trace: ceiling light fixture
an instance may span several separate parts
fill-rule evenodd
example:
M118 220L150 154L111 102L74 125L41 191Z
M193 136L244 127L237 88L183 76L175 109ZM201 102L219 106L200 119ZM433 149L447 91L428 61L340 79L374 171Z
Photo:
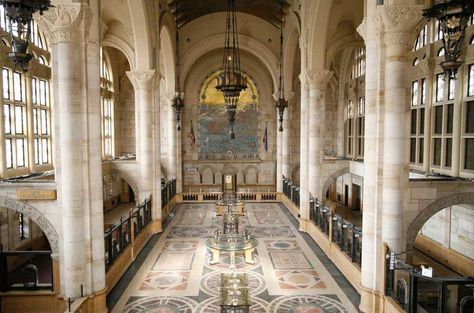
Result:
M433 5L429 8L424 10L423 16L430 18L436 18L440 24L440 28L444 34L443 38L443 42L445 54L445 60L439 64L443 69L446 76L453 79L456 79L457 70L462 65L462 61L459 60L467 26L470 17L474 12L474 2L471 0L434 0Z
M229 6L227 14L225 36L224 51L222 72L218 75L216 88L223 93L228 116L229 126L229 139L235 139L234 129L235 117L239 98L241 91L247 89L247 80L241 71L240 65L239 44L237 32L237 24L235 4L235 0L228 0L228 6Z
M288 107L288 102L285 98L284 89L284 68L283 61L284 63L283 56L283 42L284 38L283 34L284 16L284 7L283 9L284 0L281 0L281 16L280 39L280 59L279 88L279 97L276 101L276 107L278 111L279 117L279 124L280 122L279 131L282 132L283 128L284 110Z
M7 25L11 40L12 52L8 53L8 56L14 64L16 69L18 66L25 73L28 69L28 64L33 56L27 52L31 34L31 29L33 18L33 14L37 13L41 14L52 6L49 0L0 0L0 4L4 7L6 14L8 26Z
M181 117L182 111L184 107L184 94L180 88L180 71L179 48L179 36L178 13L178 1L176 0L175 3L175 16L176 30L175 54L176 52L175 58L175 62L176 66L175 71L175 95L173 99L172 106L174 108L176 115L176 125L177 131L181 131Z

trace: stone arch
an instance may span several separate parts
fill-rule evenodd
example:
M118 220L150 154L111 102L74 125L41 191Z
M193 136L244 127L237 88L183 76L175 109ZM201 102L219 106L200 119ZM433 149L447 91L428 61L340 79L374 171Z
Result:
M4 196L0 196L0 207L8 208L16 211L24 215L36 223L45 234L50 244L52 252L52 257L56 259L59 255L59 237L57 231L45 215L38 210L34 207L24 202L19 201L15 199L9 198Z
M238 169L235 167L231 165L225 165L222 170L222 174L225 175L237 175L238 173Z
M260 171L258 167L254 165L248 165L242 169L244 181L245 183L249 183L247 177L247 175L250 173L248 172L252 170L254 171L256 176L256 180L255 183L258 184L259 182L259 177Z
M166 91L171 92L175 90L175 61L175 50L172 37L173 35L171 30L168 25L162 25L160 33L160 48L162 55L160 55L162 61L164 66L164 73L166 85Z
M201 175L203 184L207 184L207 179L205 183L205 179L204 179L206 171L210 171L212 175L212 182L210 183L214 183L215 180L216 170L213 166L207 165L206 165L199 168L199 174Z
M132 189L134 193L136 201L138 201L139 197L139 190L138 185L134 179L121 171L114 169L111 174L123 179Z
M322 194L324 198L324 196L331 185L331 184L335 182L338 177L345 174L350 173L350 169L349 167L345 167L340 169L339 169L330 175L329 176L323 186L321 195Z
M446 196L435 201L430 204L423 209L412 222L407 231L406 244L406 249L407 253L411 253L414 247L416 236L417 238L418 233L424 224L434 215L438 212L448 207L459 204L474 204L474 192L467 192L465 193L457 193Z

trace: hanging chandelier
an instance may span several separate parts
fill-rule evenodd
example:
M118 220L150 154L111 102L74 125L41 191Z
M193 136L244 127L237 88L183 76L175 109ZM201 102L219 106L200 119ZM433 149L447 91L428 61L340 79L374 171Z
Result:
M181 92L180 87L180 72L179 49L179 36L178 13L178 0L175 3L175 11L176 35L175 40L176 38L175 45L176 45L175 50L176 55L175 56L175 62L176 66L175 71L175 95L172 101L172 107L174 108L176 116L176 125L177 131L181 131L181 114L184 107L184 93Z
M281 0L281 16L280 39L280 67L279 72L280 70L279 77L279 97L276 103L276 107L278 111L279 117L279 124L280 122L279 131L282 132L283 128L284 110L288 107L288 102L285 98L284 91L284 80L283 73L284 69L283 64L283 39L284 41L283 33L284 13L283 4L283 0Z
M443 69L446 76L453 79L456 79L457 70L463 64L459 59L465 35L465 31L468 25L469 18L474 12L474 2L471 0L434 0L434 3L431 8L425 9L423 15L429 18L436 18L440 24L440 28L444 34L443 38L443 42L445 54L445 60L439 64Z
M225 37L223 64L222 72L218 75L216 88L223 93L228 116L229 128L229 139L235 139L234 128L235 116L241 91L247 89L247 80L241 71L240 66L239 43L237 33L237 24L235 4L235 0L228 0L228 5L229 7L227 15Z
M12 50L8 55L15 66L15 68L19 67L25 73L28 69L28 64L33 56L27 52L31 33L31 26L33 18L33 14L37 13L41 14L52 6L49 0L0 0L0 4L4 7L7 19L8 29L11 39Z

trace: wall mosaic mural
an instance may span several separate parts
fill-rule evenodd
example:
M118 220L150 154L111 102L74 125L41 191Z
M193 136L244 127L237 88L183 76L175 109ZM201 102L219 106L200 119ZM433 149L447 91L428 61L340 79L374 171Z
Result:
M197 140L199 159L203 160L214 159L258 159L259 143L258 129L259 119L259 101L258 92L255 83L248 76L248 88L241 93L236 115L235 130L235 139L230 139L228 135L228 118L223 95L215 88L216 84L216 79L219 73L218 71L208 77L201 88L200 95L200 101L198 111L198 127L199 131Z

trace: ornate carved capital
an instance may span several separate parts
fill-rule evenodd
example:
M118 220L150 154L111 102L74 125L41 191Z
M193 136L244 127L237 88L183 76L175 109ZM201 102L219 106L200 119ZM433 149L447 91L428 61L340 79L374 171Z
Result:
M364 17L364 18L361 24L357 27L357 31L359 35L363 38L364 41L366 41L367 31L367 17Z
M43 13L43 15L36 15L35 18L40 27L44 32L50 43L53 44L64 42L80 43L84 41L87 34L90 23L89 20L91 13L88 5L79 3L68 3L66 4L58 4Z
M377 7L374 17L377 31L380 33L383 44L388 47L391 46L402 46L411 48L418 33L417 30L417 25L424 19L422 15L423 6L419 5L383 5Z
M131 82L134 87L135 90L153 88L156 76L156 71L154 70L135 70L131 71L127 71L126 73Z
M328 86L327 85L333 74L333 72L328 70L307 70L305 74L306 81L308 84L310 88L319 88L324 89Z

